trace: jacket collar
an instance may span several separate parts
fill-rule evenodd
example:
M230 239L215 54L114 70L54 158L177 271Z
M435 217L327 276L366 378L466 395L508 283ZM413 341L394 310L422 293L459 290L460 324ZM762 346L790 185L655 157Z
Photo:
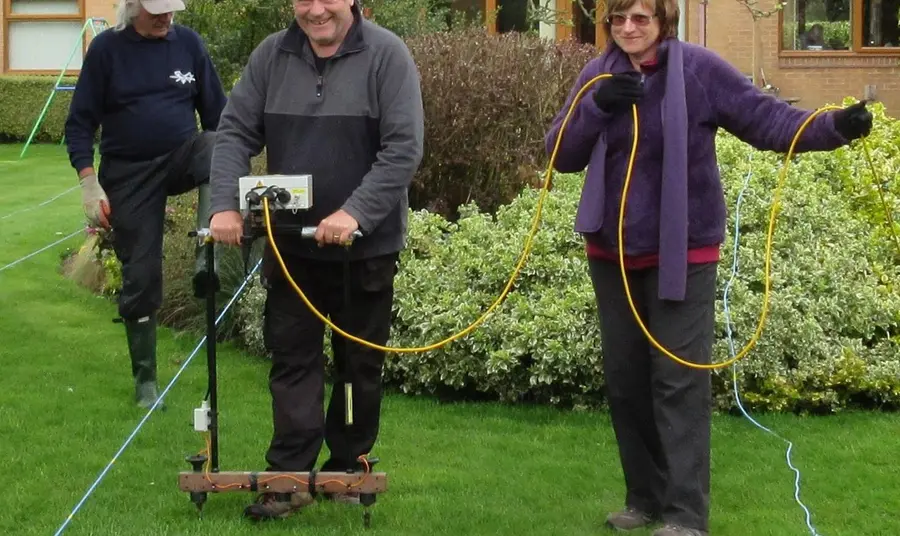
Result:
M338 57L364 49L367 45L363 36L362 28L364 20L356 2L351 7L353 19L350 29L333 57ZM313 62L313 52L307 36L299 26L296 20L293 20L286 32L280 45L281 49L299 56Z

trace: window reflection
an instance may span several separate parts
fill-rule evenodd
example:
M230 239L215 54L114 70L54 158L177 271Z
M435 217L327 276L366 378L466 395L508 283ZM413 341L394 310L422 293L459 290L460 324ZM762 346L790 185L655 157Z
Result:
M850 0L788 0L783 7L782 16L782 49L808 51L853 50L853 34L860 36L862 48L888 48L900 46L900 0L864 0L857 2Z
M850 50L852 43L851 14L851 0L788 0L783 9L783 38L782 49L789 50L821 51L826 50Z
M898 25L898 11L900 11L900 0L871 0L864 2L863 6L865 23L863 27L863 46L870 47L894 47L898 45L900 34L900 25Z

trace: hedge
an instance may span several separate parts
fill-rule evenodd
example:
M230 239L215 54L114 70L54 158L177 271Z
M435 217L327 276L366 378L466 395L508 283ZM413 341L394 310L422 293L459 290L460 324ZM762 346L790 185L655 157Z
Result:
M7 75L0 77L0 142L26 142L56 82L57 76L33 76ZM33 141L38 142L60 142L64 133L64 126L72 95L71 91L57 91ZM63 77L60 86L71 86L75 84L76 78Z
M746 407L760 411L833 412L848 408L900 408L900 286L900 254L886 225L878 187L895 212L900 181L894 171L900 163L900 121L887 117L881 104L874 104L876 125L868 141L882 184L873 183L860 146L798 156L790 168L775 236L768 317L759 344L737 365L739 384ZM571 230L583 176L555 175L554 187L545 204L540 232L512 293L484 324L468 336L430 353L388 355L385 382L403 392L435 394L455 398L483 398L584 408L604 405L599 331L581 238ZM484 311L502 290L518 257L536 205L538 190L528 188L493 216L468 203L456 222L423 210L410 212L409 241L397 280L391 345L404 347L431 344L465 328ZM715 361L730 357L722 297L731 274L733 229L737 199L749 175L749 186L742 197L738 275L728 294L735 347L742 348L755 329L762 307L764 249L772 194L783 162L780 155L759 152L722 132L717 151L729 208L728 234L720 264ZM185 236L192 225L193 195L173 199L173 212L166 242L166 318L187 327L202 327L202 304L188 295L193 245ZM227 331L254 355L265 356L261 333L264 292L255 280L237 303ZM730 367L713 373L716 409L734 410ZM228 297L242 277L235 249L229 249L223 298Z
M500 293L516 261L537 200L538 166L546 165L540 137L567 84L587 50L543 44L524 36L486 36L467 31L408 39L422 72L428 124L428 156L411 194L421 204L410 213L409 242L398 273L392 346L417 346L433 343L469 325ZM850 407L897 407L900 396L900 361L897 356L900 310L898 254L886 226L877 187L884 186L890 206L896 209L897 168L900 163L900 122L885 115L882 105L875 103L876 125L868 141L884 184L873 184L860 147L798 156L789 176L776 238L768 321L760 344L739 364L741 388L748 406L756 410L835 411ZM582 178L579 174L556 177L534 248L512 294L484 325L467 337L430 353L388 355L385 380L400 391L583 407L603 405L603 380L594 295L589 283L581 238L571 230ZM737 346L745 344L756 325L762 305L762 257L772 192L782 161L779 155L757 152L723 132L717 151L730 207L729 235L720 269L716 359L722 361L728 354L722 297L729 277L734 208L747 172L752 169L752 183L741 211L740 272L729 296ZM172 199L165 249L165 297L161 317L169 326L191 329L202 328L202 303L189 295L194 246L186 232L193 227L194 193ZM234 335L254 354L265 355L260 341L262 289L254 283L236 306L225 335ZM492 41L467 69L459 54L444 55L447 43L461 44L459 36ZM223 299L230 296L241 279L240 258L230 248L223 263ZM733 409L729 368L715 373L716 408ZM531 57L560 69L552 75L539 66L512 70L504 57ZM475 114L447 113L473 103L484 108ZM513 148L517 136L527 140L528 147ZM527 88L544 84L553 87L537 92ZM491 117L491 128L484 127L483 117ZM265 171L260 158L253 171ZM117 281L113 265L110 280Z
M525 185L535 185L535 173L545 158L543 141L545 130L583 67L597 53L593 47L570 41L555 43L535 35L512 32L491 36L482 28L412 36L406 41L420 73L425 117L425 149L422 162L410 189L410 206L455 219L457 206L472 202L489 213L513 200Z
M775 236L769 310L763 335L756 347L736 367L745 405L758 411L834 412L846 408L900 408L900 358L897 353L900 330L900 258L884 224L884 214L860 147L800 155L790 168ZM531 255L509 297L480 328L464 338L431 353L389 354L386 367L386 383L406 392L584 407L604 404L599 331L593 294L588 277L582 241L571 228L583 176L557 175ZM409 246L403 255L397 285L391 345L404 347L431 344L467 327L498 297L520 253L539 193L528 188L494 217L468 204L456 223L425 211L411 213ZM719 139L718 153L730 211L727 241L720 264L715 361L730 357L722 298L731 273L733 229L737 198L749 173L749 186L742 199L738 277L728 293L736 349L748 342L761 313L763 256L772 195L782 163L781 155L757 152L724 132ZM876 127L868 142L882 179L889 182L887 200L895 211L899 203L890 189L900 186L896 173L900 122L884 116L882 105L875 104ZM262 290L255 285L242 299L239 311L243 340L260 355ZM730 367L713 373L716 409L734 410Z

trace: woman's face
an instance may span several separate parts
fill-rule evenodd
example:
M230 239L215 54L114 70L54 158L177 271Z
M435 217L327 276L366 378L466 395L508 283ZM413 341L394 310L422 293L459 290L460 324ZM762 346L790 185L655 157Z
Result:
M653 56L660 36L660 20L643 2L638 1L625 11L611 14L609 18L612 36L617 45L629 55L636 58L647 59Z

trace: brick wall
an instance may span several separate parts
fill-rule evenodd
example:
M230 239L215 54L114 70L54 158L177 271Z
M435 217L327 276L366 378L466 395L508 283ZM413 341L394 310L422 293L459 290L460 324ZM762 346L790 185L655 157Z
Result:
M780 96L801 98L797 106L812 110L827 104L838 104L847 96L863 98L866 85L874 85L877 99L884 103L890 115L900 117L900 52L895 56L850 55L835 56L808 54L803 57L782 57L778 53L779 24L777 15L758 22L758 31L761 38L760 65L766 81L780 89ZM709 2L707 16L707 46L721 55L743 72L750 74L752 70L752 56L753 38L752 19L746 9L734 0ZM690 0L691 42L700 42L699 27L700 0ZM764 10L766 3L759 3Z
M85 0L85 16L90 17L105 18L110 28L113 27L116 22L115 18L116 2L112 0Z

